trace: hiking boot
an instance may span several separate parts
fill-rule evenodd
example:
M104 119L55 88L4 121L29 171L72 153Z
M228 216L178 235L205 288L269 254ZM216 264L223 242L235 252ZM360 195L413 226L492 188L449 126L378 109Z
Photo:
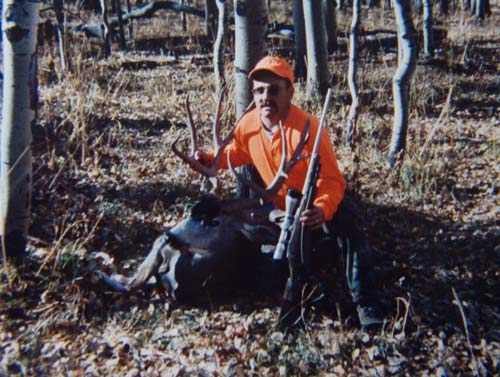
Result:
M384 317L382 312L378 305L363 304L359 304L357 307L358 316L362 330L370 330L379 329L382 325L384 321Z

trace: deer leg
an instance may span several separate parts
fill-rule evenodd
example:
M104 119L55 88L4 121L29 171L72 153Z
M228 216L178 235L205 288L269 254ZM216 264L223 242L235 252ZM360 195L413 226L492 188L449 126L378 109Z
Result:
M130 290L142 287L152 276L157 274L164 261L165 257L168 257L168 251L164 249L167 249L171 241L170 237L167 235L163 235L156 239L151 251L146 258L141 264L134 275L127 284L127 288Z

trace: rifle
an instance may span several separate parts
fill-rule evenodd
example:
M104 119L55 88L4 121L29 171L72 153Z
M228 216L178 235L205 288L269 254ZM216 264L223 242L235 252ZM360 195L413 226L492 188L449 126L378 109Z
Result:
M287 255L289 270L289 277L286 284L282 305L280 311L279 326L285 328L296 325L303 317L303 296L312 296L314 292L309 292L312 287L307 283L312 279L308 276L309 250L303 245L306 231L300 221L301 214L307 209L312 208L316 192L316 182L318 178L320 169L320 157L318 151L323 129L326 121L326 115L332 95L331 88L327 93L309 164L305 182L301 193L290 188L287 193L286 204L286 213L280 236L274 255L274 259L282 259L285 250Z

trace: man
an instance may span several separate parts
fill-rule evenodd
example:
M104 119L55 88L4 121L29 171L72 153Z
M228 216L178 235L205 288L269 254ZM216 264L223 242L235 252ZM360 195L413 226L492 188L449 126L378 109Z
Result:
M292 104L294 76L292 68L285 60L269 55L258 62L254 69L250 72L249 77L253 82L253 92L255 108L244 115L239 122L234 133L234 138L224 151L224 155L229 152L231 163L235 166L251 164L255 167L266 187L273 180L280 165L282 150L281 145L282 141L279 129L280 121L283 126L289 154L294 153L307 120L310 122L310 137L303 151L307 156L312 149L319 125L318 119L312 115L301 110ZM357 307L361 325L364 329L378 326L383 322L374 288L371 267L371 253L366 237L359 220L358 209L350 199L344 196L346 184L339 170L331 141L326 132L322 132L319 150L321 168L317 182L317 192L313 207L303 212L300 219L304 225L314 231L326 230L330 235L342 237L347 247L343 248L343 259L346 263L346 275L353 300ZM292 188L302 192L308 165L307 160L301 160L290 171L287 179L273 200L273 204L284 211L287 189ZM209 164L213 161L213 155L199 151L195 157L202 163ZM226 160L222 158L218 168L227 168Z

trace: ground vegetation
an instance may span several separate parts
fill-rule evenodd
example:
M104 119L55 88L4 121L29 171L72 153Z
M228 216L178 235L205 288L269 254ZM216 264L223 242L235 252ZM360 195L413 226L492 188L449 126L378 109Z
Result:
M208 182L175 158L169 147L180 131L186 134L185 96L196 99L191 105L195 122L207 124L200 136L209 145L209 128L216 98L211 51L201 18L187 14L187 32L181 29L181 15L163 10L151 19L134 20L134 35L125 52L114 39L111 56L105 57L100 42L75 33L67 38L71 69L62 74L56 40L45 38L39 46L39 119L33 130L33 205L26 264L9 287L3 273L0 283L0 375L121 375L125 376L240 375L409 375L498 375L500 371L499 263L500 247L500 108L499 73L500 21L498 3L492 2L492 15L480 21L458 11L444 18L435 15L434 56L418 63L411 87L408 137L405 158L388 171L387 158L393 116L391 82L397 63L394 17L391 10L362 8L358 74L359 91L362 102L352 149L344 145L345 128L350 102L347 79L349 16L338 16L338 48L328 59L334 99L328 118L328 129L349 188L360 201L374 249L387 318L382 330L370 333L361 332L341 278L335 279L336 309L331 312L314 312L307 328L286 333L276 330L279 303L254 297L206 307L178 306L153 288L127 295L110 292L97 283L96 269L130 274L163 230L179 221L208 187ZM292 40L273 33L268 40L269 52L293 58ZM283 24L291 21L290 2L272 0L269 21ZM295 103L319 115L322 103L308 101L304 82L295 83ZM228 91L234 94L234 50L229 37L224 56ZM231 125L235 118L234 96L227 96L222 120ZM226 183L222 196L233 196L235 184L228 173L220 174ZM421 17L414 22L421 31Z

